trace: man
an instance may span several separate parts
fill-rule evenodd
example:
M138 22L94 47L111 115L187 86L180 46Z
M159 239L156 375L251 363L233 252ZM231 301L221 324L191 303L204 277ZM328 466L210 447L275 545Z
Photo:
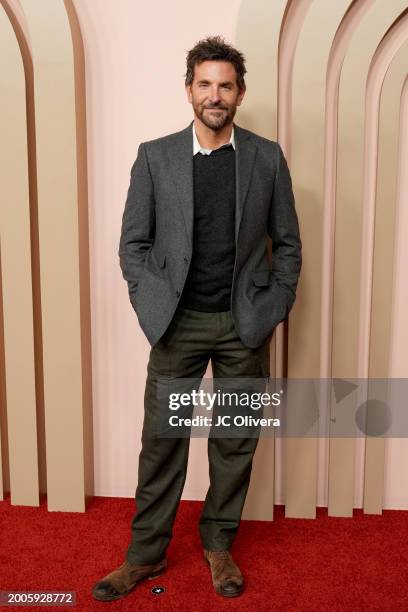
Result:
M289 170L280 145L240 127L232 121L245 93L245 57L220 37L210 37L197 43L187 56L186 91L194 112L194 121L180 132L141 144L133 168L123 217L119 253L122 272L128 284L129 296L141 326L151 346L145 395L145 408L136 498L137 512L132 521L132 540L122 565L96 584L92 592L96 599L107 601L127 595L140 580L160 574L166 567L166 551L172 536L172 528L185 481L190 437L167 438L157 435L160 411L157 393L160 379L202 378L211 359L214 378L269 377L269 343L276 325L286 318L294 302L301 265L301 242ZM253 455L257 445L257 437L208 438L210 484L199 523L205 561L210 567L214 587L217 593L229 597L239 595L243 588L243 577L229 550L237 533L250 479ZM272 241L272 266L267 251L268 235Z

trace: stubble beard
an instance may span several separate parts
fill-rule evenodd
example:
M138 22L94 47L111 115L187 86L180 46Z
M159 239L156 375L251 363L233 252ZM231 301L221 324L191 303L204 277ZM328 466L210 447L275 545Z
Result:
M194 105L194 109L195 113L205 126L214 131L218 131L225 127L228 124L232 123L234 117L236 112L236 107L231 107L227 109L222 108L222 113L211 113L204 107ZM212 107L215 109L218 107Z

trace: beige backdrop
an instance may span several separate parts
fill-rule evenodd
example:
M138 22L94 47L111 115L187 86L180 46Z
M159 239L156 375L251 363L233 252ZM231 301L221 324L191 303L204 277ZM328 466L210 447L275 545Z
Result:
M0 210L0 408L2 491L10 492L12 504L37 505L45 492L49 510L84 511L92 495L133 497L137 479L146 368L150 348L129 302L117 255L121 220L132 165L139 143L184 128L193 116L184 91L185 55L199 38L221 33L247 55L247 93L236 122L282 144L291 171L302 235L304 259L297 300L287 323L279 326L271 343L273 374L294 377L407 377L408 322L404 316L408 305L408 215L402 204L408 200L408 187L402 160L407 158L407 103L408 27L406 0L294 0L228 0L227 4L209 0L204 6L184 0L175 3L95 0L0 0L1 173L2 199ZM408 508L407 444L406 439L359 439L260 440L244 517L272 520L274 503L285 504L287 516L314 518L317 506L328 506L331 515L352 516L353 508L363 507L365 512L381 513L382 508ZM206 440L193 439L183 499L204 499L208 484Z

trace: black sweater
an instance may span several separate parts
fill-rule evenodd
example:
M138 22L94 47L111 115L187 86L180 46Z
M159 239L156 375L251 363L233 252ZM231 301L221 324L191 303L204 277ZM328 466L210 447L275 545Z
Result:
M215 150L209 155L198 153L194 156L194 215L193 256L180 303L180 307L209 312L225 311L230 309L231 288L235 256L235 152L231 144Z

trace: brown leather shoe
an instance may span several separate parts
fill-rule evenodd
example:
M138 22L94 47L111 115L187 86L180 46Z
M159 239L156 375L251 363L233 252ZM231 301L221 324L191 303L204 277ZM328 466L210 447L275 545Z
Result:
M210 566L212 577L213 585L217 593L226 597L234 597L240 595L243 589L244 583L243 577L237 565L233 560L229 551L209 551L204 548L204 556L207 562Z
M93 597L98 600L105 601L111 601L125 596L142 580L147 578L150 579L162 574L165 570L167 565L167 559L165 558L156 564L146 565L137 565L131 564L126 560L116 569L107 575L100 581L95 584L92 591Z

